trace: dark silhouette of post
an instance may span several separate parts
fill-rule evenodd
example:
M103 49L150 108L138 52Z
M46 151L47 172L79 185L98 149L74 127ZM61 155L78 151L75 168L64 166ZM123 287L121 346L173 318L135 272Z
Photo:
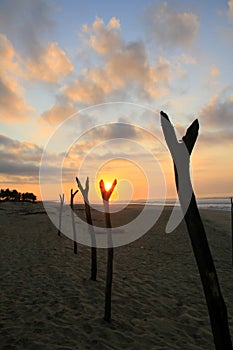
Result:
M74 254L77 254L77 239L75 223L73 207L74 202L74 198L75 196L78 192L78 190L76 190L73 194L73 189L71 189L70 200L71 214L72 220L73 234L74 250Z
M60 203L59 218L59 222L58 235L61 236L61 228L62 218L62 214L64 202L64 194L60 195L62 194L59 194L60 199Z
M232 267L233 265L233 199L232 197L230 198L231 202L231 226L232 240Z
M83 198L85 206L85 210L86 220L89 226L89 232L91 239L91 280L96 281L97 275L97 252L95 234L93 227L91 212L88 196L89 188L89 177L87 177L86 181L85 190L77 176L76 180L81 193L82 193Z
M167 115L161 111L161 123L166 142L173 158L176 184L178 194L191 242L194 254L198 268L205 296L208 308L209 314L216 350L232 350L232 346L229 328L227 310L221 291L215 267L204 228L197 205L191 182L189 164L190 166L190 156L198 135L199 124L197 119L191 124L181 142L178 142L174 129ZM187 199L187 190L191 188L191 196Z
M117 180L115 179L111 187L108 191L105 188L104 182L102 179L100 182L100 188L102 196L104 207L105 217L107 232L108 246L107 267L106 281L105 298L105 309L104 320L108 322L112 321L111 320L111 297L112 285L113 263L113 248L112 235L111 228L112 228L110 215L109 204L109 200L112 193L117 183Z

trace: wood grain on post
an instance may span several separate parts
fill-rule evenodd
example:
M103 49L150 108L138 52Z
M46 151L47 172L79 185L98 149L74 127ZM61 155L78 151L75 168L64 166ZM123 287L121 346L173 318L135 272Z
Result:
M161 121L163 132L174 162L175 178L177 190L181 206L184 216L200 276L207 304L214 340L216 350L232 350L232 345L228 321L227 309L221 292L216 270L209 246L205 231L197 205L195 196L192 187L189 168L190 156L198 135L199 125L196 119L187 130L186 135L182 138L182 142L178 142L174 129L167 115L161 111ZM187 207L187 194L184 188L188 184L191 188L191 197ZM185 167L181 161L185 158ZM181 175L183 180L181 182Z

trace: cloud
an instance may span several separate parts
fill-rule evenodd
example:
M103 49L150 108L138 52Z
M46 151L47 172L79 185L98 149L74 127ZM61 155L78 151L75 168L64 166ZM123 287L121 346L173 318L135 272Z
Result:
M87 24L83 26L83 32L88 35L88 41L91 46L94 50L100 54L105 55L111 54L123 46L123 41L119 33L120 27L120 21L114 17L112 17L107 25L105 25L103 20L97 17L90 28Z
M228 14L229 18L233 20L233 0L229 0L228 3Z
M43 152L43 148L39 146L35 143L15 140L3 134L0 134L0 158L1 160L0 177L2 183L14 183L17 179L17 183L38 183L39 179L39 171ZM52 152L47 154L47 164L43 163L46 170L47 177L46 181L53 183L57 179L59 172L58 164L62 164L64 157L63 153ZM70 179L70 174L73 174L73 169L70 165L71 161L69 160L66 167L63 167L64 182L66 179Z
M25 101L21 93L15 89L12 81L12 85L8 80L8 82L1 79L0 80L0 119L7 122L20 121L26 121L28 116L34 113L34 109L28 106Z
M118 122L104 125L100 125L89 130L84 134L70 147L67 158L67 162L77 168L87 158L92 160L93 169L99 166L100 160L105 158L111 154L113 160L118 157L129 157L133 159L143 157L147 152L156 153L156 157L161 157L163 150L160 141L148 131L134 125L123 123L119 121ZM119 118L122 120L125 118ZM151 126L152 129L155 126Z
M232 121L233 111L233 101L232 96L226 96L216 95L210 100L208 104L203 107L199 112L199 119L202 126L204 130L203 133L203 140L216 142L216 140L221 140L222 143L228 142L233 140L233 125Z
M176 13L166 1L155 6L153 5L148 8L146 12L146 17L148 29L151 37L156 40L159 45L164 48L186 48L191 46L197 36L200 23L196 14L190 12Z
M86 104L96 104L102 102L103 102L104 98L103 89L102 91L101 87L94 83L90 80L84 77L80 77L80 78L76 80L69 85L66 85L63 89L65 96L69 97L70 99L74 101L79 102Z
M26 104L23 94L24 90L20 83L20 78L24 77L25 73L22 69L19 63L20 62L20 58L15 51L12 44L5 35L0 34L0 98L0 119L8 122L15 121L22 121L28 119L26 118L35 113L34 109Z
M112 140L120 138L131 139L136 139L138 135L137 132L137 128L133 125L122 123L118 122L120 123L116 123L104 125L91 129L85 136L88 140L96 140L101 141L108 140Z
M216 134L216 131L208 131L206 130L200 134L200 141L209 147L210 143L211 145L211 147L216 146L216 148L220 149L222 145L224 148L226 145L230 145L228 146L232 147L233 139L233 134L232 130L224 130L218 131Z
M50 83L57 83L61 78L66 76L72 72L74 68L66 54L55 42L50 43L39 51L37 57L29 58L26 63L26 67L28 71L28 78L33 80L42 81Z
M215 65L211 65L213 66L210 68L210 73L211 77L216 78L219 76L220 72L220 70Z
M21 48L25 55L35 58L41 50L46 40L46 36L51 32L55 24L51 17L55 9L55 7L50 6L48 1L44 0L31 1L29 0L20 0L16 1L12 0L1 0L0 5L0 31L4 32L10 39L13 43L20 43Z
M37 58L30 58L25 62L21 56L16 52L12 44L6 36L0 33L0 119L7 122L20 121L26 121L31 116L36 114L35 110L26 103L24 96L23 80L28 80L28 79L50 83L57 83L61 77L63 77L70 73L73 69L73 67L66 55L64 51L59 48L56 43L51 43L44 49L40 53Z
M34 161L38 162L40 161L43 150L43 149L36 144L31 142L21 142L10 138L3 134L0 134L0 145L1 159L6 159L10 160L15 161L20 158L20 161L27 162L34 162Z
M53 105L50 109L44 112L41 116L42 118L52 125L56 125L59 124L76 112L75 105L74 107L73 103L64 99L58 99L57 103Z
M182 54L176 57L177 62L179 62L183 63L187 65L193 65L197 64L197 63L196 59L192 56L186 55L188 54Z
M83 134L78 140L78 142L73 145L70 149L68 154L69 158L74 160L78 156L85 156L88 152L106 141L111 140L112 145L115 139L119 147L119 138L122 146L125 141L121 139L132 140L140 139L141 135L141 130L133 125L127 124L121 122L113 123L104 125L100 125L96 127L92 128ZM93 153L95 154L95 150ZM98 148L97 151L98 154Z
M114 18L105 26L103 20L96 19L91 28L91 34L88 26L83 28L90 37L89 44L95 49L96 53L101 55L104 59L104 64L85 69L82 76L69 84L64 86L63 91L66 96L74 101L89 104L94 104L103 102L108 98L118 93L122 95L123 90L127 96L129 91L136 93L144 99L159 98L168 92L168 83L171 76L170 71L170 64L164 57L159 57L154 62L150 63L148 55L144 43L140 41L127 43L123 39L119 37L118 43L114 42L114 46L111 50L99 49L99 41L102 48L102 33L110 30L111 36L118 27L118 20ZM93 46L92 38L96 30L97 32L95 36L95 45Z
M39 164L41 157L42 153L42 149L37 145L33 143L25 142L21 142L12 139L0 133L0 149L1 165L0 174L10 176L12 175L17 176L21 176L23 181L26 178L31 178L35 177L38 178ZM10 181L10 178L7 179Z
M25 65L24 69L26 69L25 76L29 79L38 80L48 82L57 83L60 78L68 75L73 69L73 67L64 50L58 47L57 43L53 42L48 43L48 37L51 37L51 30L55 27L55 23L52 19L52 14L56 11L56 7L51 5L45 0L29 1L31 0L19 0L15 2L12 0L2 0L0 3L0 32L3 32L10 40L21 54L21 62ZM26 57L28 58L23 60L22 58Z

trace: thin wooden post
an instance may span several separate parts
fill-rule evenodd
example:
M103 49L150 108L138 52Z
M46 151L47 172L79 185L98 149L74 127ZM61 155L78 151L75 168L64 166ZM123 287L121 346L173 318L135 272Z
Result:
M187 130L186 135L182 138L182 142L178 142L174 129L167 115L161 111L161 123L166 142L171 153L174 162L175 178L177 190L191 242L194 254L198 268L208 308L209 314L214 340L216 350L232 350L232 343L229 328L227 310L221 291L216 270L209 246L205 231L197 205L191 182L189 165L190 161L190 156L196 141L198 135L199 125L198 120L195 120ZM191 198L187 198L187 188L191 188Z
M85 206L85 210L86 220L88 224L89 232L91 239L91 280L96 281L97 275L97 252L95 234L93 227L93 225L91 211L88 198L89 186L89 177L87 177L86 181L85 190L77 176L76 179L79 188L82 194Z
M231 202L231 226L232 240L232 267L233 265L233 199L232 197L230 198Z
M62 194L59 194L60 199L60 203L59 218L59 222L58 235L61 236L61 228L62 218L62 214L64 202L64 194L60 195Z
M114 254L111 228L112 228L110 215L109 204L109 199L117 183L117 182L116 178L108 192L107 190L106 192L104 182L102 179L100 182L100 188L103 200L105 214L105 218L107 231L108 246L107 251L108 249L107 264L106 283L105 294L105 307L104 320L108 322L111 322L111 300L112 286L113 264L113 258Z
M74 250L74 254L77 254L77 240L76 231L74 215L73 207L74 203L74 199L75 195L79 192L78 191L77 189L73 194L73 189L71 189L70 200L71 213L72 219L73 234Z

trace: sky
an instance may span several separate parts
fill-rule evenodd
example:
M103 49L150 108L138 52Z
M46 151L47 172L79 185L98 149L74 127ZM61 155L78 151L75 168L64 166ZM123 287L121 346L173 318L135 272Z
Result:
M232 72L233 50L233 0L225 1L137 1L132 2L100 0L96 1L62 0L58 1L2 0L0 4L0 104L0 187L35 193L39 199L59 199L59 194L64 193L68 202L71 188L77 188L75 176L85 183L86 177L90 177L90 201L100 201L98 182L102 177L106 183L118 179L114 200L136 200L148 198L176 198L172 160L162 134L159 111L163 109L169 116L180 139L194 119L198 118L200 126L199 136L191 158L191 171L194 190L198 197L233 196L233 164L232 160L233 132L233 77Z

